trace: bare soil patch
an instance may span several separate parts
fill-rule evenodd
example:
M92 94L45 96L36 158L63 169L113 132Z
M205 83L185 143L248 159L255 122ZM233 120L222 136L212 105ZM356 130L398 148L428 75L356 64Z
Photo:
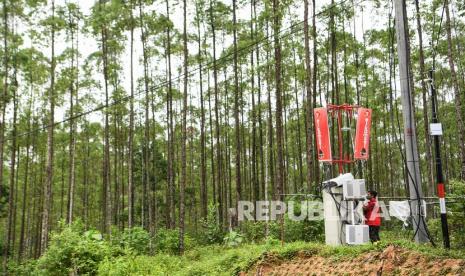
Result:
M348 275L465 275L465 260L461 259L451 259L430 257L417 252L390 245L381 252L368 252L353 258L344 258L324 257L316 255L309 256L302 253L290 260L284 260L271 255L266 256L263 260L256 264L247 272L240 273L243 275Z

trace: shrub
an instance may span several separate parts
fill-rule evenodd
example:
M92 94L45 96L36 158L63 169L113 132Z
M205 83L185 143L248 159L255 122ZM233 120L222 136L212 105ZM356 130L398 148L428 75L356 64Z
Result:
M265 238L266 230L266 226L265 222L261 221L244 221L242 222L241 223L241 232L244 236L247 241L249 241L256 242L261 241Z
M163 228L158 230L154 240L154 242L156 253L160 253L177 254L179 253L179 231L177 230L165 229ZM194 246L194 241L190 236L185 234L184 237L184 249L187 250Z
M146 230L141 227L135 227L131 228L126 228L121 232L117 232L113 238L112 242L117 245L125 249L129 249L132 252L137 255L144 254L148 254L150 251L151 240L150 235Z
M102 262L99 267L98 272L99 275L171 275L175 274L175 271L182 267L180 262L179 257L160 254L153 256L147 256L143 255L137 256L124 256L113 259L107 259Z
M217 210L215 205L209 204L207 218L201 221L202 230L200 234L199 239L202 244L220 244L223 239L223 232L221 226L218 221L217 216Z
M292 220L285 216L284 221L284 238L286 242L301 241L307 241L305 242L314 241L324 241L324 224L322 220L312 221L306 220L300 221L296 221ZM276 239L280 239L281 225L280 221L275 221L277 222L270 223L270 236Z
M49 247L45 253L37 262L35 270L35 274L52 275L81 274L88 274L93 275L97 273L99 263L106 258L116 256L122 253L120 249L113 246L104 240L102 234L96 230L84 231L80 223L76 223L71 226L62 226L61 232L52 232Z
M21 263L11 260L8 262L8 266L7 269L9 275L33 275L37 265L37 260L33 259L31 259ZM2 271L1 268L0 271Z
M244 239L244 237L239 233L235 231L230 231L224 238L223 240L226 246L231 247L235 247L243 243Z
M448 221L451 246L465 248L465 182L457 180L450 180L449 185L449 192L448 196L453 197L447 205ZM441 224L439 219L431 221L432 228L438 232L437 237L442 237L442 232L440 227Z

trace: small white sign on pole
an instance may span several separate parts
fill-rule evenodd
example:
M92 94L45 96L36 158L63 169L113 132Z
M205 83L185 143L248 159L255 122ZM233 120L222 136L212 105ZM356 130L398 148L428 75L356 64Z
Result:
M443 133L442 128L442 124L440 123L431 123L430 126L430 135L433 136L441 136Z

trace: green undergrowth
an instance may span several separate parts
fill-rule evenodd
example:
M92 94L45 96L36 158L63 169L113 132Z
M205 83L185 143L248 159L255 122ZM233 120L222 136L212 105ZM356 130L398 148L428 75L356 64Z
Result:
M232 231L226 234L221 243L217 242L209 245L203 244L192 238L186 236L185 243L186 252L182 255L178 255L178 232L174 230L159 230L154 238L150 238L149 234L142 228L125 229L124 231L113 231L113 237L109 239L95 230L87 230L77 223L70 226L64 226L58 231L52 233L49 247L44 255L36 260L30 260L20 264L10 263L9 268L10 275L236 275L240 272L249 270L254 265L263 261L269 263L291 259L297 256L312 256L316 255L331 259L335 262L354 258L361 254L368 252L380 252L391 245L418 252L429 258L445 257L450 258L465 258L465 250L444 250L440 246L434 247L429 244L419 245L409 240L408 235L399 236L399 231L383 231L381 237L383 241L376 245L346 246L325 246L322 241L288 241L283 244L274 238L270 237L261 239L254 242L245 238L243 234Z
M364 253L372 251L381 251L390 245L394 245L421 253L433 258L440 257L461 258L465 256L463 251L453 250L448 251L426 245L417 245L408 241L383 242L376 245L348 246L334 247L324 245L320 243L294 242L281 245L277 240L260 244L245 244L239 247L231 248L216 245L196 248L191 250L180 256L161 254L154 256L123 256L112 259L108 259L101 263L98 271L100 275L234 275L247 270L256 263L268 258L281 260L292 259L298 254L308 256L317 255L337 261L352 258Z

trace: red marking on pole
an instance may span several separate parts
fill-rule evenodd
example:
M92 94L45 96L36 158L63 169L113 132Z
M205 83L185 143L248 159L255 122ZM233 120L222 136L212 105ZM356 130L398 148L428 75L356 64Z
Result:
M437 188L438 197L440 198L444 198L445 196L445 188L443 183L438 183Z

